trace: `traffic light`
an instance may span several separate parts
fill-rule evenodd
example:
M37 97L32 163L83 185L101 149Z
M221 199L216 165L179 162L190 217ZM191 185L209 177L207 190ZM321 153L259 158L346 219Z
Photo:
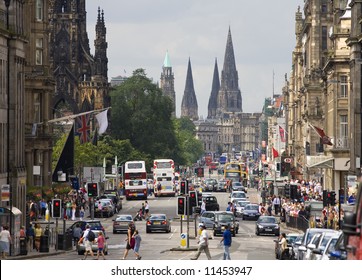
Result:
M185 181L181 181L180 188L180 193L183 194L187 194L188 192L188 182L186 179Z
M336 193L334 191L330 191L332 192L329 192L330 205L333 206L337 205L336 204Z
M180 215L185 215L186 213L186 197L181 197L180 195L177 199L178 202L177 207L177 214Z
M324 207L328 205L329 203L328 193L327 190L323 190L323 205Z
M88 183L87 185L87 189L88 197L97 197L98 195L98 188L97 183Z
M61 199L53 199L52 202L52 218L61 218L62 208L62 206Z
M197 207L198 205L197 195L196 191L189 191L189 209L188 213L191 214L193 213L193 207Z
M288 184L287 183L284 187L284 195L286 198L290 198L290 185Z

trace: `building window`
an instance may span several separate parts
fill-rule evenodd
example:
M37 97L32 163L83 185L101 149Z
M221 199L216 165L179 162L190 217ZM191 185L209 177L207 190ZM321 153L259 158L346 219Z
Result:
M34 123L40 123L41 121L41 102L40 93L34 93Z
M36 20L39 21L43 21L43 0L36 0Z
M42 59L43 57L43 39L41 38L37 38L36 41L36 65L42 65L43 63Z
M346 75L342 75L341 77L340 75L340 97L343 98L347 98L348 96L348 80Z
M322 50L327 50L327 39L328 37L327 26L322 26Z
M328 11L328 6L325 0L323 0L321 6L321 12L322 14L326 14Z
M347 138L348 134L348 116L346 115L340 115L340 137L343 138Z

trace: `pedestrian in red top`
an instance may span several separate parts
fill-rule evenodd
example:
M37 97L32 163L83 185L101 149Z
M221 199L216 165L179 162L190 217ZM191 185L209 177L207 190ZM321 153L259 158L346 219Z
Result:
M104 249L105 241L105 240L104 236L102 231L101 230L98 234L97 243L98 247L97 256L97 261L99 258L100 253L105 261Z

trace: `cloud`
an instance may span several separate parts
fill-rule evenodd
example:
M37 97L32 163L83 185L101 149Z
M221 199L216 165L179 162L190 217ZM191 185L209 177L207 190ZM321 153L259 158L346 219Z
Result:
M243 112L261 112L264 98L271 96L273 91L273 69L274 71L274 93L279 95L284 84L284 74L290 72L292 53L295 44L294 19L298 5L303 6L303 0L267 0L251 1L229 0L220 1L184 0L155 0L115 1L87 0L87 8L88 33L93 50L94 30L98 6L104 10L105 21L107 30L109 78L124 74L124 68L129 76L136 68L145 68L146 72L155 82L159 81L165 54L168 49L175 77L176 105L176 115L180 115L182 98L185 85L188 58L191 58L195 90L199 106L199 115L207 116L207 105L211 90L211 86L215 56L218 60L219 71L222 71L228 29L230 25L239 79L239 84L243 99Z

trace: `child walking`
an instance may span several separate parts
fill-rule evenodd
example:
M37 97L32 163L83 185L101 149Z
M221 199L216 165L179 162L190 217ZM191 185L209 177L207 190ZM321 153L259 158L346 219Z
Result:
M140 245L142 240L140 234L139 236L138 230L135 230L134 234L133 235L134 240L135 238L135 242L134 249L133 249L136 256L136 260L141 260L142 257L141 257L139 253Z
M98 234L97 243L98 247L97 256L97 261L99 258L99 254L100 256L100 253L105 261L104 248L105 239L102 231L101 230Z

